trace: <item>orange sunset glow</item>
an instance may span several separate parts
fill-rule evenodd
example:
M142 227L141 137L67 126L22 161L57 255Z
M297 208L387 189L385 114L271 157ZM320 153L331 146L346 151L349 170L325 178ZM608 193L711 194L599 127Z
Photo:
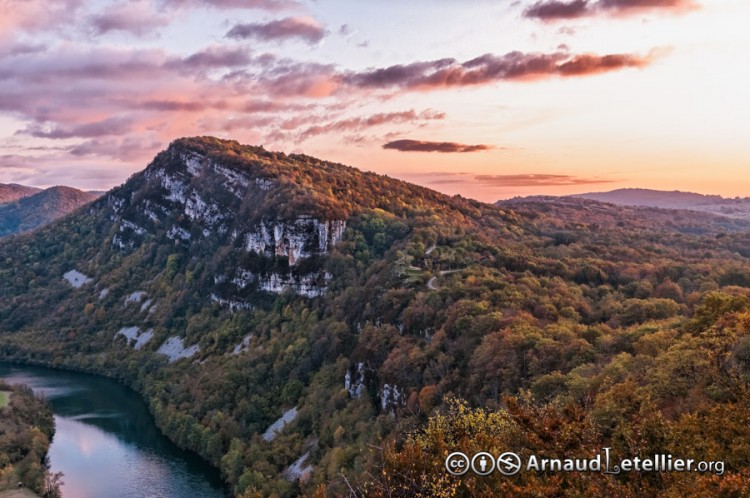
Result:
M44 187L61 184L101 191L121 183L174 139L183 136L212 135L285 152L299 152L414 182L440 191L490 201L521 195L558 195L636 187L738 196L750 196L750 161L746 128L750 118L750 67L745 62L750 44L750 5L744 0L573 0L364 2L287 0L136 0L129 2L90 0L0 0L0 182Z

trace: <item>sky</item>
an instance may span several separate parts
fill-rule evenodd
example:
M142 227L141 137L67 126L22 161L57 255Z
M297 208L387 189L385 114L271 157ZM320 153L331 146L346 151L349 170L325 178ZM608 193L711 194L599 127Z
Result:
M211 135L285 152L299 152L488 202L520 195L558 195L632 187L690 191L728 196L750 196L750 20L750 2L744 0L163 0L0 0L0 182L46 187L60 184L101 191L123 183L176 137Z

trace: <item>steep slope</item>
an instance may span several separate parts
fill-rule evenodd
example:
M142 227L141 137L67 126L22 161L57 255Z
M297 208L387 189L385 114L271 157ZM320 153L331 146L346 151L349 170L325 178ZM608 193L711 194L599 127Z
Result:
M572 399L578 413L592 424L585 433L625 454L653 454L654 447L629 436L649 432L638 424L638 413L663 416L669 423L708 407L723 409L738 398L692 362L706 357L697 337L717 319L693 326L689 319L718 288L740 296L750 285L748 235L741 222L683 212L684 219L580 200L500 207L449 196L392 179L301 155L288 155L205 137L176 140L141 173L76 213L30 233L0 242L0 358L87 370L121 379L144 396L165 434L219 466L235 492L247 496L311 494L323 483L329 495L415 496L409 487L392 488L411 469L425 470L409 484L435 485L426 474L452 486L439 463L430 469L410 464L391 476L383 472L408 435L457 396L493 409L514 404L507 396L529 391L549 411ZM555 423L524 431L524 451L545 450ZM737 332L722 345L727 365L743 365L745 332ZM422 464L441 458L445 443L432 452L410 454ZM737 313L743 303L729 300L726 309ZM666 356L672 340L684 348ZM639 387L624 384L632 372ZM623 479L602 490L630 485ZM681 436L695 435L688 424ZM564 486L550 476L548 486ZM639 495L628 487L621 495Z
M479 235L467 248L489 247L489 233L511 242L515 237L511 216L501 209L300 155L288 156L230 142L203 138L177 140L142 172L75 215L0 244L0 253L14 263L0 270L0 294L13 298L0 302L0 329L3 333L2 356L95 371L123 379L146 396L164 430L180 444L197 451L223 469L233 485L257 471L244 462L250 449L269 453L263 463L262 485L292 489L282 471L309 450L314 456L309 463L316 463L332 449L332 441L320 442L322 427L336 422L336 413L344 407L344 379L361 330L373 324L404 327L399 304L386 315L373 298L391 287L396 296L411 296L430 276L429 269L407 270L415 257L395 249L422 255L442 231L447 238L471 229ZM365 420L402 404L401 388L377 378L374 368L353 365L349 387ZM277 436L268 428L293 407L303 430ZM372 420L347 436L348 444L373 434ZM318 406L333 401L339 408ZM457 253L452 264L463 264Z
M98 195L63 186L55 186L24 197L12 203L0 205L0 237L16 233L32 230L68 214L78 208L96 199Z
M20 199L34 194L40 191L42 189L15 184L0 184L0 205L7 203L16 201Z

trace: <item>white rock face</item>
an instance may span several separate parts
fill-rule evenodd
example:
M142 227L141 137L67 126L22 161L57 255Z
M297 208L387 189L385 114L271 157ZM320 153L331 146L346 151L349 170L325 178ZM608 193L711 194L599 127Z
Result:
M225 178L224 186L236 196L239 198L243 197L250 183L249 178L242 173L234 171L230 169L214 163L212 163L212 169L217 173Z
M234 346L232 353L234 355L236 355L246 351L249 349L249 344L251 337L251 335L246 335L240 343Z
M137 234L142 235L147 234L145 229L130 221L123 219L122 218L119 231L123 232L127 230L131 230Z
M143 312L149 309L153 301L152 299L146 299L148 300L144 301L140 308L141 312Z
M199 154L191 153L185 153L180 156L182 160L186 166L189 173L194 176L196 176L202 171L204 157Z
M63 278L67 281L75 288L79 288L88 283L92 282L93 280L80 272L76 270L70 270L63 275Z
M167 357L170 364L182 358L189 358L199 352L201 348L197 344L186 348L184 345L183 339L177 336L170 337L158 348L157 352Z
M278 434L282 431L285 426L293 421L297 416L298 412L296 407L291 409L286 412L265 431L262 437L264 441L269 442L274 440Z
M247 310L252 309L252 305L246 302L238 300L225 299L220 297L215 294L211 294L210 300L220 305L227 307L232 311Z
M389 406L397 406L402 404L402 393L396 385L392 386L386 383L382 389L380 398L382 411L386 411Z
M266 191L270 190L273 184L272 180L261 178L256 178L255 181L256 186L257 186L262 190Z
M120 329L118 333L119 334L124 336L129 341L134 339L138 336L139 332L139 328L134 326L135 327L129 327Z
M363 362L358 362L355 376L352 376L351 372L347 370L345 377L345 386L351 398L360 398L364 390L365 366Z
M109 292L109 288L105 288L101 290L99 294L99 298L100 300L106 298L108 295L110 291Z
M218 205L204 200L196 191L190 193L185 204L184 211L185 215L193 221L198 221L212 229L217 228L227 230L222 224L227 216ZM204 236L207 231L210 236L210 231L204 230Z
M237 276L233 280L232 278L232 283L238 287L238 288L243 289L248 285L256 280L258 278L252 272L245 270L241 270Z
M136 291L127 296L124 302L125 305L128 305L130 303L140 303L146 295L146 291Z
M140 349L153 338L153 329L150 329L144 332L140 332L139 328L134 326L134 327L121 328L118 332L119 335L123 335L129 342L135 339L136 341L133 347L136 351Z
M293 482L298 480L305 481L309 477L313 470L313 466L309 464L305 465L306 462L310 456L310 452L308 451L301 456L290 466L283 472L283 476L288 480Z
M174 202L185 204L188 187L184 182L167 174L165 171L159 171L157 174L161 181L161 185L167 190L167 199Z
M134 245L132 241L127 243L125 243L119 235L120 234L115 234L113 237L112 241L112 245L117 247L121 249L129 248L133 248L135 246Z
M316 274L310 274L302 276L296 278L291 275L282 275L273 273L260 280L260 288L266 292L277 293L281 293L288 289L300 295L311 298L323 295L327 290L327 286L318 284L319 276ZM323 278L327 282L331 278L330 274L326 273Z
M108 198L108 203L109 205L115 213L119 213L121 211L125 201L121 198L111 195Z
M138 336L134 347L135 351L140 349L153 338L153 329L149 329Z
M341 240L346 224L344 220L323 221L307 216L301 216L291 222L262 222L252 231L244 235L245 247L248 252L254 252L267 256L288 256L290 266L294 266L300 259L309 257L314 253L323 254L328 253L331 247Z
M186 230L180 227L176 226L172 226L167 233L167 237L173 240L181 240L186 241L191 239L191 234Z

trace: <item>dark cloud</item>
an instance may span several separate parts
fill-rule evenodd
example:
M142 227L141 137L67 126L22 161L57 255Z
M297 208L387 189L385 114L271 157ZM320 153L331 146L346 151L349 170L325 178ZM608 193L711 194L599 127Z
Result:
M571 54L560 52L550 54L511 52L502 56L488 54L460 63L453 59L443 59L426 62L418 62L359 72L350 72L341 76L342 82L348 85L363 88L386 89L427 89L481 85L506 80L515 80L556 76L581 76L592 73L617 70L628 67L642 67L649 63L648 58L632 54L614 54L601 56L593 54Z
M567 175L545 174L517 174L513 175L476 175L473 181L492 186L511 187L530 187L553 186L569 186L595 184L611 183L615 180L607 180L595 178L583 178Z
M558 0L539 0L524 11L524 17L548 21L562 20L602 14L607 15L624 15L649 10L661 10L667 12L680 13L695 8L696 4L691 0L600 0L596 1L584 0L574 0L570 1Z
M48 47L43 44L21 43L17 43L0 50L0 58L7 57L13 57L34 54L45 51Z
M226 103L220 102L192 101L162 100L147 100L136 104L138 108L143 109L161 111L177 111L198 112L210 109L221 109L226 108Z
M418 113L413 110L400 112L382 113L375 114L368 117L358 117L335 121L320 125L309 127L300 134L299 139L303 141L319 135L336 132L337 133L363 130L369 128L386 124L410 123L423 121L436 120L441 120L445 118L445 113L428 110Z
M236 48L220 46L213 46L193 54L172 64L189 69L204 69L221 68L244 67L251 63L252 59L250 52L244 48Z
M428 152L451 153L465 153L481 151L493 149L493 146L481 144L475 145L470 145L451 142L438 142L403 139L389 142L383 145L383 149L397 150L403 152Z
M288 17L283 19L271 21L267 23L238 24L233 27L227 32L226 37L237 39L252 39L264 41L279 41L296 38L311 44L319 43L325 36L326 32L322 25L313 19L304 17Z
M301 96L314 97L330 96L339 86L339 78L336 71L336 66L332 64L326 64L295 62L281 62L268 68L258 75L250 75L249 78L256 87L261 89L271 95L281 97Z
M524 16L528 18L535 18L544 20L551 19L570 19L584 16L589 14L589 5L587 0L575 0L570 2L566 2L557 0L549 0L545 1L540 1L527 8L524 12Z
M180 7L184 8L193 7L209 7L219 9L254 9L272 11L278 11L297 7L301 6L298 2L293 0L161 0L162 5L169 7Z

